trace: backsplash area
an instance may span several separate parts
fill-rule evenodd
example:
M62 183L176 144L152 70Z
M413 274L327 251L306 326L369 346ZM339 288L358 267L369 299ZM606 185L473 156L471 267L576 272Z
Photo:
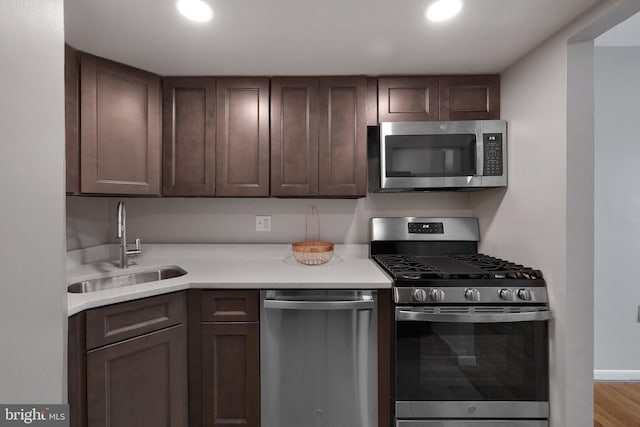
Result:
M120 200L125 201L127 212L127 228L129 241L140 238L143 243L288 243L305 239L305 213L308 205L314 204L319 208L322 239L339 243L367 243L369 239L369 218L375 216L472 216L469 193L403 193L398 194L371 194L361 199L346 199L210 198L143 198L67 197L67 250L90 247L116 241L115 236L116 203ZM271 231L256 231L256 215L271 215ZM310 227L315 230L315 222L310 222Z
M109 205L117 203L117 199L96 197L68 197L66 199L66 239L67 251L83 248L97 246L108 242L110 238L109 233L109 219L115 221L115 217L109 217Z

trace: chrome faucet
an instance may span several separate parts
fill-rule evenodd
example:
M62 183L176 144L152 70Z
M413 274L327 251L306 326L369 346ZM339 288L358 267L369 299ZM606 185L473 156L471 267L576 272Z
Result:
M124 202L120 201L117 206L117 214L116 237L120 239L120 249L119 264L120 268L128 268L128 256L133 256L141 254L140 238L136 239L135 245L135 249L129 251L128 247L126 233L126 210L124 204Z

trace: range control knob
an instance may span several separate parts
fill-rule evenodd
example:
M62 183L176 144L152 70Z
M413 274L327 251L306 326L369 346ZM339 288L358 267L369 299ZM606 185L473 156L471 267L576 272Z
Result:
M513 301L514 297L514 293L512 289L501 289L499 292L499 297L503 300L509 301Z
M429 296L432 302L443 302L445 297L445 293L442 289L434 288L429 291Z
M480 300L480 292L478 289L474 288L466 288L464 292L464 296L467 300L476 302Z
M417 302L425 302L427 299L427 293L424 289L420 288L414 288L411 294L413 300Z
M531 290L527 289L520 289L517 291L517 295L519 299L526 301L531 301L532 299L532 294Z

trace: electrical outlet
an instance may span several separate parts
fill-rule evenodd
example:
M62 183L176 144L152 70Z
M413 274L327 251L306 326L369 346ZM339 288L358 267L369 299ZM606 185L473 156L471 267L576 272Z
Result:
M256 231L271 231L271 216L269 215L257 215L256 218Z

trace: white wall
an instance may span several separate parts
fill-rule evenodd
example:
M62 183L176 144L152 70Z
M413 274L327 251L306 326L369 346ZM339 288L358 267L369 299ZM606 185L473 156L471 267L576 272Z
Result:
M501 86L502 95L501 102L502 117L509 122L509 190L480 193L472 197L473 212L480 218L482 237L481 250L533 265L542 270L546 278L554 319L550 324L551 425L555 427L581 427L593 425L593 390L592 386L593 350L593 263L593 119L592 41L568 46L569 38L606 12L611 2L584 15L503 72Z
M638 162L640 158L640 136L638 99L640 101L640 47L598 47L595 56L595 84L596 110L595 216L595 355L594 367L597 379L640 379L640 325L637 321L640 302L640 277L637 268L640 257L640 195L637 184Z
M68 202L67 237L69 249L98 245L107 241L115 242L115 227L116 205L119 200L124 200L127 213L127 224L129 240L140 238L145 243L287 243L304 240L306 207L314 203L319 209L322 239L340 243L369 243L369 217L376 216L470 216L469 193L414 193L408 194L371 194L361 199L304 199L250 198L246 199L230 198L101 198L91 197L69 198ZM255 215L272 215L272 232L255 232ZM317 227L315 221L310 221L310 233Z
M66 314L64 220L64 90L63 62L64 54L63 0L1 0L0 5L0 52L1 64L0 95L0 192L2 199L0 206L0 391L0 403L61 403L66 401Z
M546 278L551 306L555 313L555 320L551 322L551 418L554 426L570 426L562 421L566 418L564 405L566 384L563 372L567 365L563 341L567 333L564 328L566 272L566 119L567 61L566 36L552 39L508 69L501 76L501 104L502 118L508 121L509 190L475 195L472 204L481 224L481 251L540 268ZM588 424L573 424L578 427Z

